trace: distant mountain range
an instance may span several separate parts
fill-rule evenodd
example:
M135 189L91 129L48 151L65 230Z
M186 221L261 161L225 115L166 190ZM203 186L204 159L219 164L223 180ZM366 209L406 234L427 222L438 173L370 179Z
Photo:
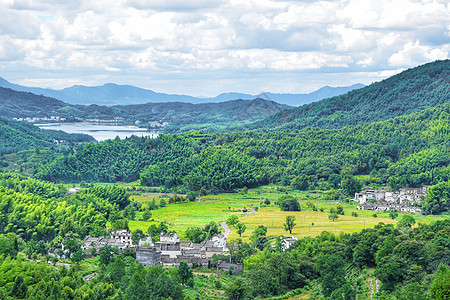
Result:
M218 126L237 125L243 122L255 121L292 107L275 102L259 98L252 100L233 100L215 103L199 103L173 102L107 106L93 105L73 105L54 98L27 92L16 91L10 88L0 87L0 116L9 119L15 118L19 119L38 118L37 122L44 122L53 116L63 118L67 121L74 121L94 119L109 120L116 118L121 118L128 124L139 123L147 127L151 123L161 124L167 122L171 127L171 131L183 131L191 129L199 129L214 130L211 125Z
M9 88L18 91L28 92L58 99L70 104L77 104L86 105L93 104L110 106L115 105L143 104L148 103L177 102L197 103L220 102L239 99L246 100L252 100L257 98L261 98L292 106L296 106L311 103L322 99L344 94L352 90L364 87L364 84L356 84L346 87L334 87L326 86L314 92L307 94L289 94L265 93L258 95L254 95L239 93L224 93L217 96L209 98L195 97L186 95L168 94L155 92L151 90L144 89L129 85L120 85L109 83L99 86L87 86L77 85L60 90L49 89L23 86L11 83L0 77L0 87Z

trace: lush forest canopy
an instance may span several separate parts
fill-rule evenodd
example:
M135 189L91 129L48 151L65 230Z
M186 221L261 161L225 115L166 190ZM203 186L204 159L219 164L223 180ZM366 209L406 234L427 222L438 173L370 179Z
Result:
M4 154L17 152L21 150L34 149L45 149L54 148L55 146L54 140L63 141L67 142L68 145L75 145L79 143L89 142L95 140L91 136L83 134L69 134L63 131L49 130L44 130L25 122L20 122L2 119L0 117L0 155Z
M338 128L349 125L355 125L390 119L397 116L406 115L445 103L450 101L450 60L444 60L430 63L410 69L382 81L374 83L364 88L352 91L346 94L305 105L278 113L244 127L253 129L258 128L267 130L280 129L298 129L310 126L325 128Z
M414 186L431 185L450 180L450 156L448 150L450 146L450 103L389 120L335 129L307 128L299 130L283 130L265 133L255 132L246 132L222 134L209 134L196 132L174 135L161 135L155 139L134 137L123 140L116 139L97 144L89 143L78 147L75 152L67 151L64 156L41 166L36 177L53 181L132 181L140 178L143 184L152 186L183 187L190 190L207 192L231 191L237 188L258 186L269 183L289 185L299 189L318 189L342 188L347 195L352 196L361 186L351 180L354 174L369 174L374 183L389 183L394 190L404 186Z

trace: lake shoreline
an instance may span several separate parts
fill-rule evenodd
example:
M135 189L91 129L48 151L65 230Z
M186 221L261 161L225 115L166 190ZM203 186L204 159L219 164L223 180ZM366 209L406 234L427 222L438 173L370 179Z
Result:
M92 136L99 142L110 139L113 139L117 137L123 139L127 137L131 137L133 135L141 137L144 136L149 136L155 139L162 131L154 130L149 130L146 128L142 128L132 125L114 124L102 124L87 122L76 122L72 123L51 123L33 124L41 129L60 130L69 133L75 133L86 134Z

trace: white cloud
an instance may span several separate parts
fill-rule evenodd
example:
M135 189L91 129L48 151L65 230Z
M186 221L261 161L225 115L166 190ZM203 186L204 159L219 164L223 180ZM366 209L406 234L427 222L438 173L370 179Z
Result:
M447 58L450 50L450 4L445 0L348 0L344 1L244 0L196 0L190 1L98 0L94 1L11 0L0 2L0 54L2 77L12 74L24 82L30 76L29 82L39 82L39 77L46 81L54 74L55 80L49 82L59 86L65 77L68 84L76 81L98 83L103 80L139 85L149 88L158 82L164 87L197 89L196 94L212 93L202 91L206 86L219 92L233 90L234 85L248 89L260 90L269 85L271 75L278 89L286 88L288 92L302 92L318 85L348 85L359 81L376 79L380 75L437 59ZM212 77L215 85L209 84Z
M409 42L404 45L403 49L392 55L389 59L389 63L394 66L412 66L430 61L441 59L447 59L449 53L450 47L444 47L447 49L433 48L426 46L422 46L417 40L415 43Z
M150 1L144 0L127 0L127 4L138 9L150 9L168 11L179 11L194 10L214 8L220 5L224 1L218 0L188 0L190 1L182 0L169 0L171 1L163 0L154 0Z

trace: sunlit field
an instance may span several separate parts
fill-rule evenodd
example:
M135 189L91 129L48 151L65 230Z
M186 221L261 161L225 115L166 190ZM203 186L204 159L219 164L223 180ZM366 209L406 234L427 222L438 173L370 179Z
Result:
M148 222L140 221L142 213L138 213L135 221L129 221L130 230L142 229L145 233L149 226L164 221L168 223L171 230L175 230L182 238L186 229L194 226L201 227L212 221L219 223L225 221L230 215L235 214L241 217L241 221L248 227L242 235L243 241L248 240L254 229L261 224L268 228L267 236L290 235L284 228L285 216L294 215L296 226L291 234L299 237L318 236L323 230L338 234L342 232L347 233L358 232L365 228L371 228L381 222L388 224L396 224L403 214L401 214L393 221L387 212L362 211L357 209L357 205L342 203L345 215L340 215L337 220L333 221L328 218L331 208L336 208L339 202L330 202L322 200L325 193L321 191L288 191L288 195L293 195L298 198L303 211L297 212L287 212L281 211L276 202L280 196L285 195L286 192L277 191L277 186L270 185L255 189L251 189L244 193L227 193L215 195L202 196L199 202L189 202L169 204L165 207L152 211L152 217ZM132 195L132 200L144 204L154 199L158 204L162 198L168 203L168 193L165 198L160 194ZM423 223L427 224L439 219L447 218L449 216L425 216L414 214L417 223ZM244 217L243 208L249 209L260 206L255 214ZM233 228L229 239L240 238ZM316 206L318 210L323 209L323 212L317 211L312 211L311 205ZM263 204L265 199L270 201L270 205ZM352 212L356 213L358 217L352 216Z

